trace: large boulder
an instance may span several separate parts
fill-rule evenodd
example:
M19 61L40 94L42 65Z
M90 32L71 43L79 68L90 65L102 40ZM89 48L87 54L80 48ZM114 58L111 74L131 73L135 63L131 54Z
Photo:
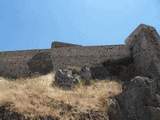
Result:
M79 84L80 78L77 74L73 74L72 70L66 69L60 69L56 72L55 77L55 84L60 87L64 89L70 89L74 88L74 87L78 82Z
M159 100L159 96L155 93L157 93L157 84L155 80L150 79L146 77L142 77L138 76L131 80L131 81L126 87L123 93L116 97L122 114L123 116L123 120L159 120L158 116L160 116L160 110L159 112L160 107Z
M144 78L144 79L139 78L135 78L129 85L126 91L120 96L119 103L121 107L122 112L126 115L126 120L133 120L139 118L141 118L138 120L149 120L149 117L147 113L146 115L146 111L144 107L144 102L147 102L143 100L147 100L147 97L149 97L149 92L150 92L148 87L146 86L146 82L148 82L148 79Z
M131 54L134 60L134 64L137 72L139 76L146 76L150 78L159 79L160 77L160 37L158 33L153 27L142 24L135 29L135 30L126 40L126 44L129 48L131 52Z
M83 67L78 70L73 68L59 69L60 70L56 71L55 76L55 84L60 87L67 89L75 88L74 87L75 85L80 83L80 82L85 84L83 85L90 85L91 83L92 78L92 74L90 68L86 66Z

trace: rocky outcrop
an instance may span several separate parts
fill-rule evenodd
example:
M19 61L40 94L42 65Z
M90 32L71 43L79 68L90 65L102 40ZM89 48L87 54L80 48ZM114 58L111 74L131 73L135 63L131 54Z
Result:
M73 87L81 82L82 83L84 83L84 85L90 85L92 79L92 75L89 67L85 66L83 67L79 70L79 71L75 69L67 68L69 69L60 69L56 72L55 77L55 84L60 87L66 89L68 89L75 88Z
M66 69L59 69L55 74L55 85L56 85L64 89L70 89L74 88L75 85L79 83L80 79L80 76L76 74L73 74L72 70Z
M136 72L141 76L146 76L152 78L160 78L160 37L158 33L153 27L142 24L140 25L139 25L133 33L127 38L126 43L129 48L131 52L131 56L132 56L134 61L134 65L136 68Z
M117 101L115 109L111 111L109 115L110 117L115 116L115 113L121 117L119 119L115 118L112 120L159 120L160 112L160 99L158 94L157 93L157 84L155 80L144 77L143 77L138 76L133 79L132 79L130 83L125 87L124 92L116 97ZM112 105L111 108L113 108Z

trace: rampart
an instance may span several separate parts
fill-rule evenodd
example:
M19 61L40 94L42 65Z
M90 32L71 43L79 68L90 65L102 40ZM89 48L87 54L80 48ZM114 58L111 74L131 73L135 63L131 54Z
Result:
M56 41L52 42L51 48L56 48L69 47L76 47L81 45L72 44L70 43L58 42L60 41Z
M21 51L1 52L0 55L0 74L1 76L10 77L22 77L29 76L31 75L39 72L43 74L44 73L48 72L52 67L53 70L57 70L58 68L62 68L70 66L80 67L85 65L92 66L99 64L104 61L118 59L127 57L131 54L130 53L128 49L125 45L109 45L104 46L89 46L83 47L79 46L73 47L66 47L57 48L42 50L31 50ZM50 56L51 54L51 57L46 57L45 53L46 53ZM51 68L49 70L45 67ZM51 64L50 60L51 61L53 62Z
M124 74L121 76L127 75L132 76L133 74L147 76L153 78L160 78L160 37L157 31L153 27L141 24L143 25L138 26L134 32L127 38L125 45L116 45L94 46L82 46L68 43L58 42L53 42L51 49L31 50L22 51L0 52L0 76L11 77L21 77L33 75L36 73L41 74L45 74L49 72L54 71L60 68L73 67L81 67L86 65L92 67L100 65L103 65L110 73L115 75L119 75ZM102 70L97 69L96 72Z
M22 77L31 75L31 70L29 69L28 62L28 61L33 58L32 57L39 53L46 52L50 52L50 50L48 49L44 50L34 50L18 51L14 51L4 52L0 52L0 74L1 76L10 77Z
M115 60L128 57L130 56L130 52L127 46L123 45L107 45L105 46L93 46L81 47L61 48L57 49L53 48L51 54L53 62L53 66L54 70L61 68L69 67L73 66L76 67L80 67L85 65L90 66L94 66L108 60Z

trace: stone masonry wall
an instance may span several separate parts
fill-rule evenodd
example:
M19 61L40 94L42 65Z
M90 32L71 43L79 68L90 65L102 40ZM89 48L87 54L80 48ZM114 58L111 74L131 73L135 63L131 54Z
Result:
M13 77L18 77L29 76L38 72L43 74L51 70L56 70L60 68L73 67L81 67L85 65L93 67L103 63L107 61L126 60L125 58L130 58L133 62L124 66L129 68L131 68L127 66L135 67L135 71L136 75L140 75L147 76L153 78L160 78L160 37L157 31L152 27L145 25L141 25L126 39L126 45L117 45L95 46L78 46L76 45L63 43L64 47L40 50L15 51L11 52L0 52L0 76ZM104 66L107 67L109 66Z
M83 65L93 66L103 62L107 60L111 60L123 58L127 57L131 54L130 53L128 49L125 45L113 45L108 46L98 46L76 47L71 47L57 48L42 50L32 50L22 51L4 52L0 52L0 76L11 77L23 77L32 75L38 72L41 73L45 73L49 71L53 67L55 71L59 68L70 66L71 67L73 66L78 67L85 66ZM50 62L48 54L50 54L51 55L52 63ZM44 71L47 70L46 72Z
M69 47L74 47L81 46L76 44L66 43L57 41L53 41L55 42L52 42L51 48L56 48Z
M0 52L0 76L11 77L18 77L29 76L31 73L31 71L28 66L28 61L34 56L39 53L44 52L49 52L49 50L45 49L47 50L30 50L22 51L6 52Z
M107 60L114 60L122 58L129 57L130 56L130 52L127 46L123 45L108 45L106 46L99 46L81 47L63 48L59 48L55 49L53 48L51 53L53 62L53 66L54 70L58 69L59 68L69 67L73 66L76 67L80 67L85 65L89 66L93 66L101 63Z

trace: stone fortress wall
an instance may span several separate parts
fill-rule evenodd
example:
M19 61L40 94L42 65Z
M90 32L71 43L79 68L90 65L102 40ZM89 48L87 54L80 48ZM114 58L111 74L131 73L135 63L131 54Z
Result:
M52 47L49 49L20 51L4 52L0 52L0 76L10 77L20 77L33 75L36 73L41 73L43 74L49 72L54 71L60 68L70 67L74 66L75 67L81 67L85 65L90 66L95 66L102 63L112 61L108 63L112 63L114 60L113 64L109 64L111 68L115 68L113 72L117 69L128 67L128 63L133 64L136 69L137 75L141 75L142 73L149 74L145 71L155 74L160 74L160 47L160 38L156 30L152 27L145 25L141 25L126 39L126 44L122 45L116 45L94 46L83 46L72 44L67 43L57 42L52 43ZM124 64L125 61L119 61L127 58L132 58L132 63L128 62ZM105 67L109 67L107 63ZM117 66L113 66L114 63ZM150 53L152 55L150 58ZM153 76L152 74L148 76ZM128 71L128 69L125 70Z
M40 59L36 59L33 61L32 67L30 67L28 63L36 56L39 54L48 52L47 53L51 55L52 62L53 64L49 66L53 66L53 70L57 70L57 69L66 67L71 66L82 67L80 66L89 65L87 66L95 65L104 61L107 60L117 59L127 57L130 55L128 50L126 46L122 45L112 45L108 46L85 46L87 47L74 46L55 48L43 50L33 50L6 52L1 52L0 55L0 74L1 76L22 77L29 76L33 74L34 74L31 68L33 67L33 66L37 66L38 71L34 71L35 73L41 71L41 69L44 69L42 62L46 60L46 57L41 56L43 57Z
M81 45L74 44L61 42L57 41L54 41L51 46L51 48L58 48L71 47L78 47L79 46L80 48Z
M51 50L47 49L49 50L45 49L47 50L34 50L18 51L2 52L0 52L0 76L11 77L9 76L14 77L20 77L29 76L31 74L31 70L29 69L28 62L28 61L33 58L32 57L39 53L44 52L48 52Z
M51 54L53 62L53 68L56 70L60 68L64 68L73 66L77 67L81 67L85 65L90 66L94 66L98 64L100 64L108 60L114 60L128 57L130 56L130 52L127 46L123 45L107 45L105 46L95 46L77 47L73 47L57 48L59 49L54 48L52 49Z

